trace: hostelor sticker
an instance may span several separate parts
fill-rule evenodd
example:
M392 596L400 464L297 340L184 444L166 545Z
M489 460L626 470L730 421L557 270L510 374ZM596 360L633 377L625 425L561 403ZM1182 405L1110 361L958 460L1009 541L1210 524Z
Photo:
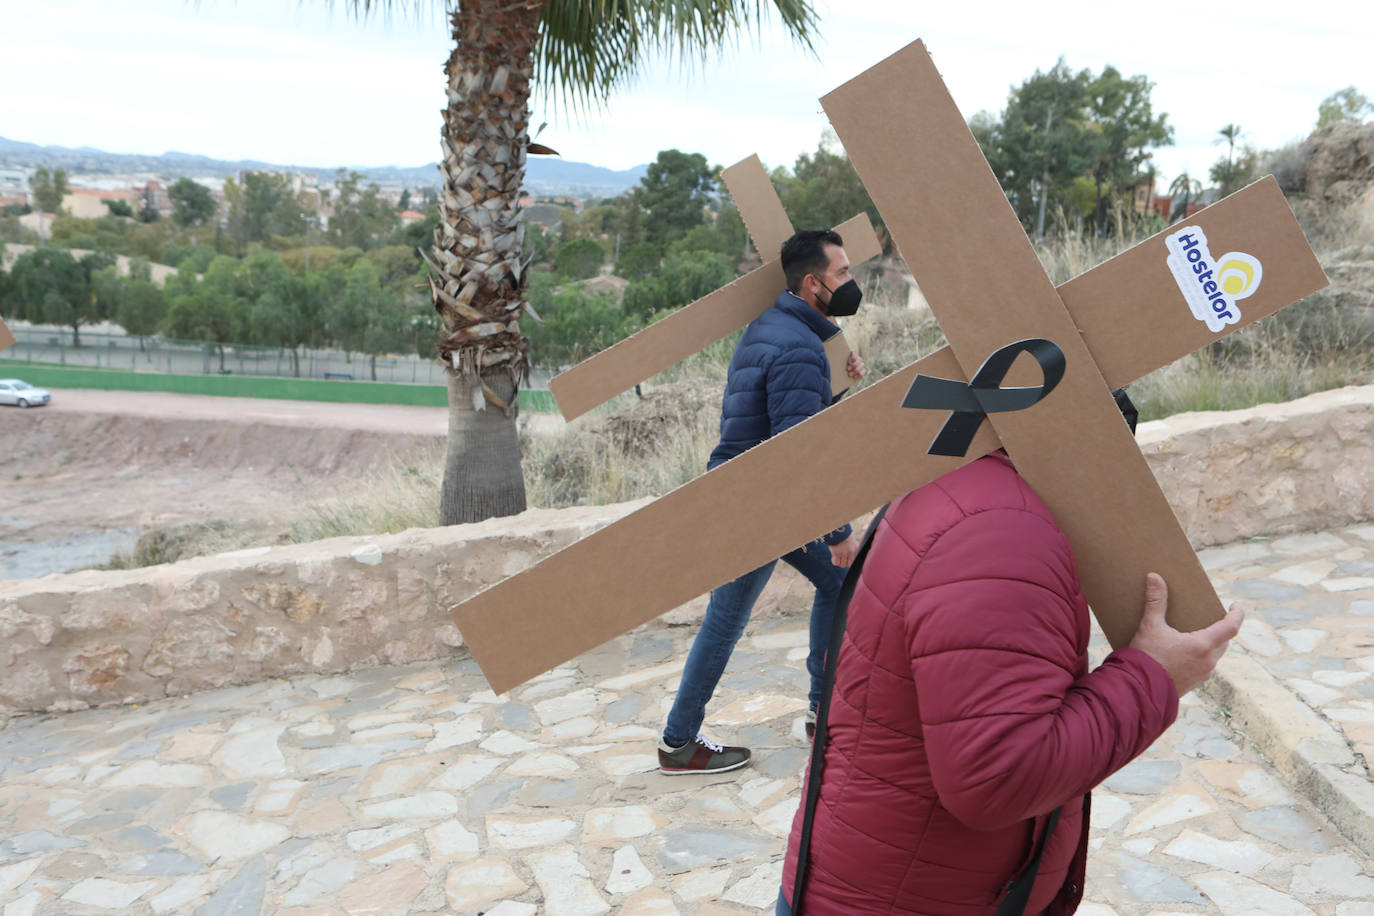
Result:
M1243 252L1229 252L1215 259L1210 252L1206 235L1200 227L1186 226L1166 237L1165 241L1168 251L1167 264L1195 317L1206 323L1210 331L1218 333L1227 325L1238 323L1242 317L1237 302L1253 294L1262 280L1262 264L1257 258Z

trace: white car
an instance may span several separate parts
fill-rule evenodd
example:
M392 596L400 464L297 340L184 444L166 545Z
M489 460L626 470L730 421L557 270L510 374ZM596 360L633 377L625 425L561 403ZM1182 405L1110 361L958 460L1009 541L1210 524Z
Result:
M16 405L24 408L49 404L51 396L49 391L35 387L19 379L0 379L0 404L11 405Z

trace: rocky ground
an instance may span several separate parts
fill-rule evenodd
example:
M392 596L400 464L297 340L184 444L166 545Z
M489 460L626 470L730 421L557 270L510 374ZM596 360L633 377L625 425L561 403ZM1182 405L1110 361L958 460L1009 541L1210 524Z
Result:
M0 902L4 915L124 913L252 914L451 913L499 915L770 913L808 750L803 731L806 625L799 614L760 624L742 640L707 719L719 739L750 744L757 754L751 768L708 778L663 776L656 771L654 747L692 631L651 624L499 698L490 693L471 659L264 683L143 705L13 720L0 735ZM1374 915L1374 864L1367 855L1374 807L1352 793L1323 794L1276 762L1293 756L1295 736L1348 749L1339 772L1367 783L1363 759L1374 739L1374 526L1232 545L1201 553L1223 596L1243 597L1253 610L1228 664L1262 668L1258 681L1225 675L1238 695L1225 707L1204 693L1185 698L1178 721L1147 754L1112 777L1095 794L1087 895L1080 913L1090 916L1172 916L1189 913L1355 916ZM1295 704L1332 736L1296 729L1284 703ZM1235 728L1265 714L1281 720L1256 735Z

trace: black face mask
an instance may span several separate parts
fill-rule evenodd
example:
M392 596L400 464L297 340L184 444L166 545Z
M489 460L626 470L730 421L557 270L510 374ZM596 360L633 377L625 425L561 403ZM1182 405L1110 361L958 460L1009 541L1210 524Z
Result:
M832 291L821 282L822 287L832 294L826 307L827 315L834 317L845 317L854 315L857 311L862 299L862 293L856 281L852 279Z
M1128 396L1124 388L1112 392L1114 398L1133 435L1135 435L1138 418L1138 412L1135 406Z

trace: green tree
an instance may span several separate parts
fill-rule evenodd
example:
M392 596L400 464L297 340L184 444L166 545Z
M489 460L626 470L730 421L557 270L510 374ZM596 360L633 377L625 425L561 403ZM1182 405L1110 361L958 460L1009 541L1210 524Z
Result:
M155 262L167 263L164 259L164 250L175 228L168 224L160 222L146 224L140 223L129 225L125 228L123 247L125 253L131 256L143 257Z
M1227 155L1218 159L1209 169L1209 179L1220 187L1218 199L1227 196L1235 190L1246 186L1259 176L1259 154L1253 147L1246 145L1237 150L1229 151Z
M46 167L40 167L30 176L29 181L35 203L41 211L55 213L70 190L65 170L57 169L51 172Z
M425 218L401 227L394 232L388 244L402 245L413 251L424 246L434 238L434 234L437 230L440 217L437 207L429 206L424 209Z
M363 177L361 173L339 169L333 199L333 214L329 223L328 237L332 243L340 247L356 247L365 250L375 246L375 240L390 235L399 225L398 213L380 197L380 188L374 183L361 187Z
M800 155L790 173L783 169L775 169L772 176L786 211L796 227L811 229L830 229L861 212L866 212L875 225L881 228L882 222L877 210L850 161L831 131L827 131L816 151ZM777 258L778 251L760 252L763 258Z
M537 346L541 365L555 368L574 364L615 343L635 328L635 324L615 304L610 294L601 293L589 296L573 288L566 288L550 293L540 313L544 320L526 331L533 346Z
M155 193L151 181L144 186L142 205L137 215L139 221L146 224L156 223L160 220L161 215L155 204Z
M724 240L724 253L733 260L738 260L744 256L746 242L748 237L746 228L736 206L731 202L726 202L719 208L714 226Z
M1130 194L1135 185L1141 181L1153 147L1172 144L1173 130L1164 114L1154 116L1150 96L1153 85L1144 75L1125 78L1114 67L1108 66L1087 87L1087 110L1091 120L1092 175L1097 197L1091 218L1099 236L1106 234L1110 224L1110 201Z
M704 251L719 254L725 253L727 243L725 237L712 225L701 225L694 227L677 240L668 246L668 255L684 254L696 251Z
M314 275L308 278L294 275L280 257L272 252L260 251L239 265L235 283L237 294L248 306L249 339L254 343L280 348L289 354L293 375L300 376L300 347L320 342L323 338L322 318L326 302L332 301L335 291L327 288L327 283L316 284Z
M96 219L79 219L68 216L61 216L54 221L50 240L55 244L74 249L98 250L120 253L126 250L126 224L110 214Z
M1326 97L1319 105L1317 128L1325 127L1335 123L1361 123L1368 117L1374 114L1374 102L1358 91L1352 84Z
M187 228L208 224L213 219L217 211L217 205L208 188L187 177L181 177L168 188L168 195L173 204L172 220L180 227Z
M710 196L715 187L714 172L700 153L689 154L673 149L659 152L635 191L636 201L645 213L645 233L648 240L663 246L682 237L692 228L703 223Z
M1218 199L1229 196L1233 187L1233 162L1235 145L1243 132L1238 124L1230 123L1218 130L1219 137L1213 140L1214 144L1225 143L1227 147L1226 156L1218 162L1222 166L1219 176L1212 179L1220 182L1220 194ZM1213 172L1217 171L1214 166Z
M578 238L560 247L555 258L555 269L561 280L572 280L590 278L598 273L605 259L605 249L591 238Z
M382 285L398 290L405 288L418 288L424 284L422 272L423 264L414 247L398 245L389 245L368 251L362 256L378 269Z
M44 221L41 214L48 212L56 213L69 189L65 171L60 168L50 173L48 169L40 167L30 176L29 181L35 203L39 209L40 214L39 225L39 245L44 245Z
M524 223L526 230L523 250L527 257L532 263L539 264L548 263L553 247L553 241L550 233L537 223Z
M139 338L140 349L143 349L146 337L156 333L165 317L166 309L162 291L151 279L151 264L145 259L136 258L130 261L130 275L124 281L113 310L113 319L129 334Z
M93 252L78 260L67 251L55 248L42 248L19 256L11 270L14 289L19 305L17 316L38 324L64 325L73 328L73 347L81 347L79 332L81 326L102 321L111 316L109 295L113 287L105 283L98 288L94 276L115 264L114 256L104 252Z
M1000 120L984 112L971 119L970 127L1021 221L1039 237L1044 235L1047 215L1068 205L1077 179L1089 172L1090 160L1085 135L1088 126L1087 97L1091 76L1090 71L1073 72L1062 58L1047 72L1038 71L1009 93L1007 106Z
M329 276L335 291L327 304L324 315L326 336L332 345L349 354L365 350L365 339L375 288L379 288L375 268L366 267L359 269L356 263L352 269L337 265L330 269Z
M1131 193L1136 184L1149 180L1151 149L1172 142L1172 130L1165 115L1154 116L1150 95L1153 85L1145 76L1124 77L1111 65L1095 76L1088 70L1073 72L1062 58L1048 73L1039 71L1010 92L1007 106L999 118L983 112L971 119L970 127L1023 224L1037 235L1044 235L1047 214L1061 208L1082 210L1099 234L1107 232L1112 205ZM1085 188L1091 191L1090 203L1082 207Z
M816 23L810 0L710 0L633 0L612 4L589 4L575 0L466 0L449 13L453 48L445 67L446 95L439 162L443 185L439 200L442 218L431 249L432 299L442 319L437 351L450 368L450 429L440 511L444 525L523 511L525 500L515 421L517 387L528 375L530 346L520 333L526 277L520 199L529 139L529 99L532 79L540 78L549 95L569 105L603 101L640 71L645 62L670 56L701 57L733 40L741 30L753 29L770 6L793 37L808 44ZM430 3L350 0L349 7L363 16L377 9L428 8Z
M615 275L634 281L657 272L662 259L662 250L651 242L639 242L623 248L614 270Z
M132 207L127 201L118 199L111 199L104 202L111 216L130 218L135 218L135 213Z
M626 287L620 306L626 314L641 322L646 322L659 312L682 307L733 281L736 275L733 265L723 255L706 251L695 251L668 257L658 272Z
M184 245L169 245L164 248L160 263L176 267L182 270L186 269L184 263L189 259L191 263L191 269L193 273L203 273L216 256L216 252L214 248L208 245L193 243Z
M1173 205L1170 220L1176 220L1182 218L1186 218L1189 205L1202 191L1201 183L1185 170L1176 177L1169 187L1169 191Z
M613 199L606 199L583 210L578 220L578 236L614 240L618 218L618 210Z
M226 180L224 188L225 197L228 204L228 228L240 257L245 253L247 244L253 242L266 242L275 236L300 236L305 232L305 205L291 193L289 178L280 174L263 172L244 172L241 185L233 179Z
M192 270L184 271L180 269L175 283L170 277L164 289L167 300L167 312L163 327L168 336L179 339L203 341L218 353L220 360L220 372L224 372L224 343L248 339L251 335L251 302L240 292L239 260L221 254L211 262L199 281Z
M575 207L565 206L559 210L558 233L558 244L566 244L576 239L580 230L580 222Z

